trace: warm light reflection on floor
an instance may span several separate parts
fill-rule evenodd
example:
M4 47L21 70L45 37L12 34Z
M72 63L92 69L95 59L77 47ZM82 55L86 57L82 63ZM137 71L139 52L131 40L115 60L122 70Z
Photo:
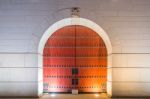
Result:
M46 94L44 95L40 98L38 99L110 99L112 98L108 98L108 97L105 93L103 94L97 94L99 93L95 94L79 94L75 95L71 94L57 94L54 93L50 94Z
M99 94L95 94L95 97L99 97Z
M68 94L57 94L53 93L55 94L51 93L53 94L45 94L39 98L22 98L24 97L20 98L22 97L16 98L5 98L6 99L150 99L150 98L110 98L106 95L108 94L102 93L104 94L80 94L76 95ZM3 98L1 98L0 99L5 99Z
M49 95L52 97L55 97L57 95L53 93Z

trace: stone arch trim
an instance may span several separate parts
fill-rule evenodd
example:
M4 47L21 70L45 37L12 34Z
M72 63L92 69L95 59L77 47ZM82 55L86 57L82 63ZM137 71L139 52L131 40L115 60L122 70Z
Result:
M87 19L83 18L65 18L67 19L63 19L55 23L46 30L41 39L39 43L38 52L38 53L42 54L43 53L43 49L46 42L51 35L57 30L63 27L71 25L79 25L87 27L93 30L98 33L103 40L105 44L107 49L108 55L112 53L112 49L110 40L107 34L100 26L93 22Z

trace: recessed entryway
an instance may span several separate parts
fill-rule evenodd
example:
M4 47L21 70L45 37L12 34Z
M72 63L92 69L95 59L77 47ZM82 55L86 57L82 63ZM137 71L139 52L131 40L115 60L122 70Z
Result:
M43 55L43 87L44 85L43 90L45 92L70 92L74 89L78 90L79 93L90 92L95 93L106 93L107 73L107 50L105 45L102 39L96 32L91 29L84 26L78 25L72 25L70 26L66 26L58 30L51 35L47 41L44 48Z

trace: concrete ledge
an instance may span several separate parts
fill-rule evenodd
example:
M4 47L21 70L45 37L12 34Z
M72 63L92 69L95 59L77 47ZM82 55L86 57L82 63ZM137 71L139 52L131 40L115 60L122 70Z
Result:
M145 98L150 99L150 96L112 96L109 98L119 98L117 99L124 98Z
M40 98L42 96L0 96L0 98Z

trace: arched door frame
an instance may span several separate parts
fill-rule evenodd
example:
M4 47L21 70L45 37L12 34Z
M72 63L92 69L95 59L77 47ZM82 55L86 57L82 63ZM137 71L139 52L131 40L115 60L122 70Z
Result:
M39 55L38 56L38 68L39 66L38 75L38 93L40 96L43 92L43 59L42 54L43 56L43 50L46 43L49 37L57 30L63 27L71 25L79 25L87 27L93 30L97 33L99 34L99 35L103 40L106 46L107 50L107 55L108 53L107 60L108 60L107 63L108 66L107 65L108 70L107 68L107 94L111 96L112 94L112 82L111 84L112 78L111 69L108 68L111 67L112 65L112 61L111 63L112 57L111 59L112 48L110 40L107 34L100 26L93 22L87 19L83 18L66 18L64 19L63 19L55 23L46 30L41 39L39 43L38 50Z

